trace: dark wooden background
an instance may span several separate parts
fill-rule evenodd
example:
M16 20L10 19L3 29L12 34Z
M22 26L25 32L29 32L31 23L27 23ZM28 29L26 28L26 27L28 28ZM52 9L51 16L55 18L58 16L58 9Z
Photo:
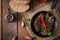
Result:
M1 40L1 0L0 1L0 40Z

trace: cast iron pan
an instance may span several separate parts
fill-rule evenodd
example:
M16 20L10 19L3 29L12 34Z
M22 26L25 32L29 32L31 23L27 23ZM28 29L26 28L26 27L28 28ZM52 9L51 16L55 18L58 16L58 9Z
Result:
M55 16L52 14L51 14L52 11L55 7L58 1L59 0L54 0L50 10L51 12L45 11L41 11L37 13L32 17L31 24L31 28L33 32L34 33L36 33L34 34L40 37L49 37L49 35L42 35L41 33L37 32L35 28L34 23L37 17L38 17L42 12L45 16L48 12L50 17L51 15ZM51 36L52 35L55 27L55 23L56 19L54 16L54 24L51 31L52 32Z
M49 35L43 35L40 33L36 31L34 24L35 20L40 14L40 13L44 13L45 16L47 12L48 13L47 11L42 11L40 12L39 12L33 16L32 20L31 21L31 28L34 34L35 33L37 36L42 37L49 37ZM56 19L54 16L54 24L51 31L53 33L55 27L55 23ZM53 16L50 12L49 15L49 16Z

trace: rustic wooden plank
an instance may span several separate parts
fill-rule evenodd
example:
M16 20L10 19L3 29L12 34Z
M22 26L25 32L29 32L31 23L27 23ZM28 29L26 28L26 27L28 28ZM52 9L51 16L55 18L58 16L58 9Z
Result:
M3 40L12 40L13 37L17 35L17 21L15 21L11 23L7 23L4 18L5 18L5 16L8 12L8 7L7 3L8 5L7 0L3 0ZM13 12L15 16L16 18L17 16L15 15L17 14Z
M1 40L1 0L0 1L0 40Z
M22 27L21 25L23 17L23 14L19 14L18 17L18 40L26 40L25 38L26 34L30 35L29 34L27 30L26 27Z

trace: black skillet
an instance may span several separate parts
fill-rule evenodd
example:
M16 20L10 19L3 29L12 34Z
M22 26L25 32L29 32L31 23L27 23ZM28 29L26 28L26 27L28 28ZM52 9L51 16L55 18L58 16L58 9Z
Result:
M10 0L7 0L8 6L8 12L5 16L5 21L9 23L14 21L14 17L13 13L10 12L9 1Z
M32 20L31 20L31 28L34 34L35 33L35 35L39 36L39 37L49 37L49 35L43 35L41 33L39 33L36 31L34 24L36 18L39 16L42 12L45 16L48 12L50 17L52 14L51 14L52 11L55 8L56 4L57 4L58 0L54 0L50 10L49 10L49 12L48 11L41 11L37 13L32 17ZM56 18L54 17L54 24L53 27L52 27L53 29L51 31L53 34L54 28L55 28L55 21L56 21ZM54 15L53 15L54 16Z

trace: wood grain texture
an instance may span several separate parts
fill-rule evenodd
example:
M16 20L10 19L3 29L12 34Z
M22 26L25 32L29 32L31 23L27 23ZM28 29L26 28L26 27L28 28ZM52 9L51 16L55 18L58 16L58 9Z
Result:
M0 1L0 40L1 40L1 0Z
M16 14L18 13L12 12L14 11L10 11L15 15L15 21L11 23L6 22L4 18L5 18L5 16L8 12L8 5L7 0L3 0L3 40L12 40L13 37L17 35L17 17L16 19L17 15Z
M29 34L26 28L21 26L22 20L24 16L22 16L24 15L19 13L18 18L18 40L26 40L25 38L26 34L30 35Z

